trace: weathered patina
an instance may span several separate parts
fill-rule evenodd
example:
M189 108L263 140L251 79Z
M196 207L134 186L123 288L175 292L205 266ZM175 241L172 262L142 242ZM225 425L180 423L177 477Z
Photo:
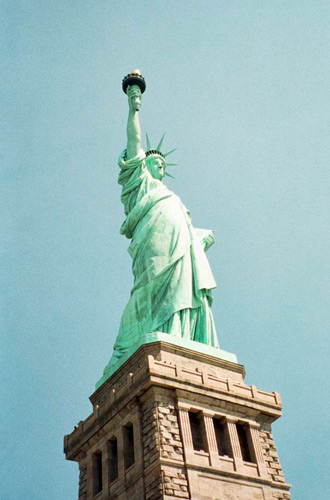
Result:
M124 206L125 216L120 232L132 241L128 250L132 260L132 267L134 278L134 284L129 301L124 310L112 357L104 372L112 372L120 365L124 355L131 352L141 339L153 332L162 332L178 339L198 342L217 348L219 347L211 308L212 302L212 290L216 285L205 251L214 243L213 231L193 228L189 211L182 202L162 181L170 164L165 160L169 153L161 153L163 137L156 148L152 149L147 136L147 150L142 149L142 140L139 116L142 100L141 84L127 85L127 77L124 89L128 97L129 110L127 126L127 146L119 158L120 173L118 182L122 187L121 200ZM130 74L140 83L139 76L139 69Z

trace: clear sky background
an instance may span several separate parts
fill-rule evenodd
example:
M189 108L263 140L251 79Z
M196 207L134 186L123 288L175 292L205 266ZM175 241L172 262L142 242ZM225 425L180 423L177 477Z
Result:
M279 390L284 404L284 417L272 426L280 458L295 500L329 499L329 325L330 209L329 202L330 2L319 0L120 1L116 0L1 0L1 123L4 200L1 211L5 241L1 263L4 291L3 408L1 458L3 500L71 500L77 498L78 465L63 458L63 436L92 411L88 398L109 359L123 309L128 299L132 280L127 240L118 233L124 216L117 179L117 158L126 141L127 100L121 89L122 77L138 66L148 82L141 112L142 130L147 131L154 146L165 130L165 149L179 148L170 158L181 165L171 170L176 179L165 181L191 210L194 226L215 229L216 244L208 254L218 284L213 309L222 349L236 353L247 372L246 382L268 391Z

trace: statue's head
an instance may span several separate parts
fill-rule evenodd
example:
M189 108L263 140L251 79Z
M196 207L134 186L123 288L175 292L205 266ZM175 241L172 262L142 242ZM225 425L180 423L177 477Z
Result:
M149 171L153 178L160 180L162 180L165 174L165 170L166 166L165 160L162 155L155 153L151 154L149 154L146 158L146 165Z
M172 177L166 170L168 166L173 166L177 164L171 163L166 162L166 157L174 151L174 149L168 152L163 154L160 150L164 137L165 133L161 139L156 148L152 150L148 136L146 134L147 142L146 161L146 165L150 173L155 179L162 180L165 175Z

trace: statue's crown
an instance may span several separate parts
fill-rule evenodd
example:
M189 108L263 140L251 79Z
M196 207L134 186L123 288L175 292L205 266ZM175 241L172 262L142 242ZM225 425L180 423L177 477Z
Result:
M151 155L156 154L160 156L165 159L165 158L164 154L159 151L160 150L155 149L151 149L147 151L146 152L146 156L147 156Z
M178 165L174 163L170 163L166 162L166 157L176 150L176 148L171 150L170 151L166 153L162 153L160 150L164 139L165 134L163 134L163 135L155 149L151 148L150 140L149 139L148 134L146 134L147 150L145 154L146 156L147 157L151 155L158 155L162 157L165 161L165 175L172 177L174 177L167 172L167 167L170 166L174 166Z

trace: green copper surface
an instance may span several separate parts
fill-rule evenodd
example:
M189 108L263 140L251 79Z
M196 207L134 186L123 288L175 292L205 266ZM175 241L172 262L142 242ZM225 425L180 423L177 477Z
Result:
M142 102L141 92L138 86L127 87L129 110L127 128L127 147L119 157L120 172L118 181L122 188L121 200L124 206L125 216L120 232L131 240L128 251L132 259L132 267L134 278L134 284L129 301L124 310L112 357L104 371L103 382L142 344L165 335L167 342L188 346L191 342L195 349L202 351L207 345L221 357L215 326L211 309L212 301L212 290L216 285L206 254L207 249L215 242L212 230L194 228L189 211L182 202L163 182L166 170L165 154L160 152L164 137L159 142L156 150L151 150L149 138L147 137L148 154L142 149L139 113Z

